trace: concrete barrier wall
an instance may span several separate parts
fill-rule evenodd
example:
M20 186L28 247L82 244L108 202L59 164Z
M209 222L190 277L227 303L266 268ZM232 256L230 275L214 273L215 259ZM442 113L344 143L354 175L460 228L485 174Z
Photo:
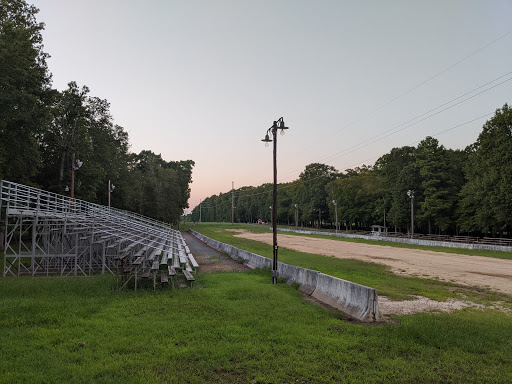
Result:
M512 247L486 244L470 243L472 244L464 243L426 240L391 237L362 235L339 233L338 234L330 232L303 230L299 230L287 228L278 228L278 231L299 233L304 234L311 234L329 236L349 238L362 239L374 241L385 241L415 245L432 246L438 246L452 248L474 249L512 252Z
M379 310L377 291L373 288L368 287L324 274L317 271L290 265L278 262L278 276L287 280L289 284L294 282L299 284L301 291L361 321L372 322L381 320L382 316ZM189 230L193 235L211 247L227 254L236 260L244 260L244 264L253 269L258 268L272 268L272 260L264 257L209 238L193 230Z

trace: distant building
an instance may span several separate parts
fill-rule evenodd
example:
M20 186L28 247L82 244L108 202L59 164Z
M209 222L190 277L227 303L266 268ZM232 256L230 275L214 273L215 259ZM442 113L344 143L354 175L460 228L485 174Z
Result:
M387 233L387 227L382 226L378 225L372 225L371 228L371 232L373 236L385 236Z

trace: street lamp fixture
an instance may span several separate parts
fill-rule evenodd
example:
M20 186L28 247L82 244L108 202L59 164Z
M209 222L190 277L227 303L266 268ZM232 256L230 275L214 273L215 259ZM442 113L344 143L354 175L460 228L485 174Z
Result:
M83 162L78 159L77 159L74 165L74 170L79 170L80 168L83 164Z
M273 261L271 275L273 284L277 284L277 280L278 274L277 270L278 264L277 227L276 223L277 215L277 163L276 159L277 153L277 130L281 129L281 135L284 135L286 129L288 129L282 117L281 118L273 122L273 124L267 131L264 139L262 140L266 146L273 141L273 194L272 217L273 239ZM272 140L270 137L271 134Z
M111 184L111 182L109 179L108 184L108 206L110 209L111 205L111 194L114 190L115 189L115 185Z
M72 171L71 190L71 199L74 199L74 195L75 175L75 171L79 170L83 164L83 162L78 159L75 160L74 158L75 154L73 152L72 159Z

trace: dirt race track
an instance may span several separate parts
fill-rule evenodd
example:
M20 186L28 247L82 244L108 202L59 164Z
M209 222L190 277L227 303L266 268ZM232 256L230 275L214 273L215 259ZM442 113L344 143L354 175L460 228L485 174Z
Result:
M512 260L507 260L476 256L469 256L457 254L418 250L377 245L373 245L341 241L289 235L278 235L278 246L306 253L319 254L339 258L356 259L383 264L389 266L393 272L399 275L405 275L426 278L433 278L466 286L486 288L507 294L512 295ZM241 232L234 236L237 236L266 243L272 245L272 233L259 233Z

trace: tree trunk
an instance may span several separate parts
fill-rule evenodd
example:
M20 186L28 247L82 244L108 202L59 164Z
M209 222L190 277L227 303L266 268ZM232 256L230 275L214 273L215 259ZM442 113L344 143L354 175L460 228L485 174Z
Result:
M66 154L67 153L65 149L62 154L61 159L59 173L59 182L63 182L65 164Z

